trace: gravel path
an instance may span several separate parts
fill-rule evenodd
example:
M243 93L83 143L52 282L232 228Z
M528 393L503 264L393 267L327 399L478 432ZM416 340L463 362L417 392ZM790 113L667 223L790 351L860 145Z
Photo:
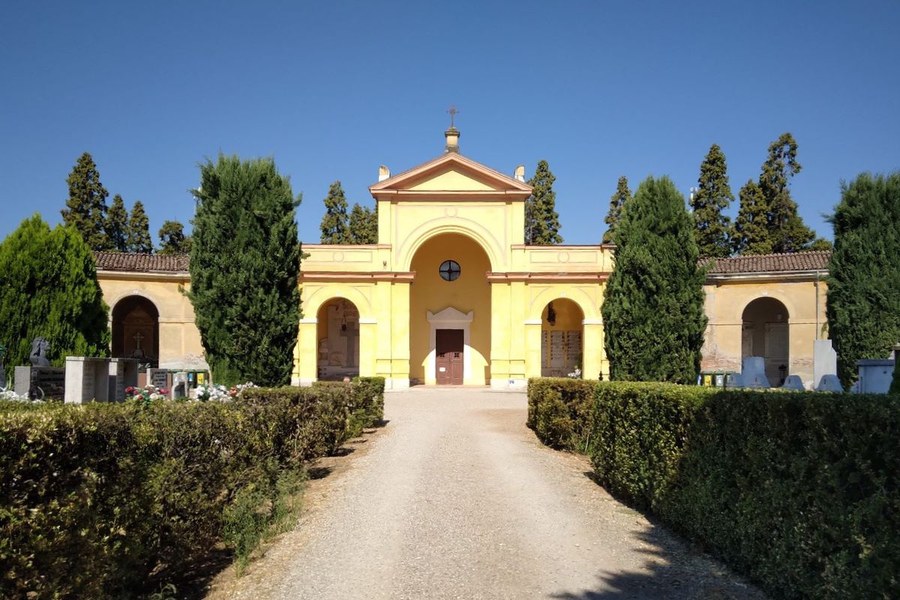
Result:
M297 529L282 538L238 580L219 585L210 598L327 599L524 598L599 599L608 598L765 598L759 591L615 500L585 475L591 467L584 458L547 450L524 425L527 405L524 394L491 392L479 389L419 388L386 394L386 426L348 457L345 472L326 477Z

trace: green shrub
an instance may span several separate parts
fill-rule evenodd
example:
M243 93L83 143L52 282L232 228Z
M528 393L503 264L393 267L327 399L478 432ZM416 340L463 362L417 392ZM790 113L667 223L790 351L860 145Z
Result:
M53 405L1 408L0 413L0 597L24 597L31 591L39 597L125 597L183 577L225 539L241 558L249 554L266 528L283 526L292 510L304 462L335 450L346 438L352 397L347 390L298 388L252 389L232 403L160 402L73 406ZM379 401L367 395L365 405L375 405Z
M592 418L593 434L591 456L598 479L611 493L641 508L655 511L660 497L677 472L688 430L696 407L711 393L711 388L689 387L657 383L605 382L596 384L595 410Z
M900 400L888 396L727 391L659 384L602 383L597 386L592 457L597 477L614 494L653 512L677 530L698 541L759 582L776 598L863 598L900 597L900 484Z
M569 378L532 378L528 384L528 414L526 425L533 430L543 443L554 448L586 453L591 434L590 418L593 405L596 382Z

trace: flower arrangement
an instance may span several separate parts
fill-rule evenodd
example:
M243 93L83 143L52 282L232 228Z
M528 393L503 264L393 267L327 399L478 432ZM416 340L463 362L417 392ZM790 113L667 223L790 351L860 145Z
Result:
M168 397L169 391L167 388L158 388L152 385L148 385L143 387L139 387L129 386L125 388L126 401L135 401L144 403L148 403L155 400L161 400Z
M38 399L30 400L27 395L25 396L21 396L15 393L15 391L7 389L2 389L0 392L0 400L12 401L40 403L44 401Z
M192 391L192 396L197 400L203 402L209 401L226 402L230 401L240 396L245 389L258 387L253 382L248 382L243 384L239 384L230 388L220 384L212 385L200 385Z

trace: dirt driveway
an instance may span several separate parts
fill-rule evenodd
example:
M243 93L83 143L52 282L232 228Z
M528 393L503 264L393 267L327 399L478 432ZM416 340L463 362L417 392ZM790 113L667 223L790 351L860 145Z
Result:
M386 395L386 426L356 447L333 474L313 483L309 493L309 505L296 530L283 536L239 579L222 577L209 598L298 599L556 598L562 599L765 598L759 591L615 500L586 476L591 467L585 459L544 448L524 425L527 404L523 393L501 393L480 389L416 388Z

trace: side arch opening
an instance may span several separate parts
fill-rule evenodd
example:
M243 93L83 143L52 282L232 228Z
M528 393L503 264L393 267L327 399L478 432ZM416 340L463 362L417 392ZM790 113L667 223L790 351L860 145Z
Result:
M159 358L159 312L155 304L150 300L142 296L132 295L123 298L117 302L112 312L112 356L116 358L136 358L144 365L154 368L158 366Z
M572 300L564 298L556 298L544 306L541 317L541 376L546 377L580 377L583 364L584 313L580 306Z
M790 372L790 349L789 314L785 305L776 298L764 297L752 300L745 308L742 314L742 360L749 356L763 357L766 375L773 388L782 385L786 377Z
M330 299L321 306L317 313L317 379L321 381L339 381L347 377L355 377L359 375L359 310L352 301L340 297Z

